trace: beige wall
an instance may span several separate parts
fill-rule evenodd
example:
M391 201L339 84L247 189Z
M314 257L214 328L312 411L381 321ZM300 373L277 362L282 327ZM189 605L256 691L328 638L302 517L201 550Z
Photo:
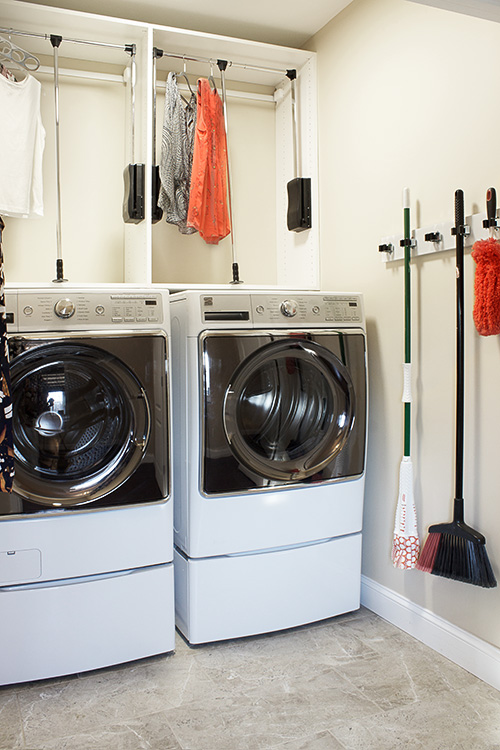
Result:
M454 219L454 190L465 190L466 214L485 210L485 191L500 175L500 153L497 148L500 116L495 77L500 67L500 25L400 0L357 0L315 36L307 46L318 52L322 288L363 291L367 313L370 378L370 416L363 566L363 574L499 648L500 588L488 590L422 573L393 569L390 557L400 462L403 451L402 363L403 359L403 263L381 264L377 249L381 236L402 232L401 192L405 185L411 190L412 228ZM426 256L412 263L414 387L412 453L415 476L415 497L422 539L429 524L451 520L454 482L455 272L453 251L434 257ZM489 559L500 580L500 346L498 337L478 337L472 319L474 266L468 249L466 253L466 398L465 483L466 521L486 535Z

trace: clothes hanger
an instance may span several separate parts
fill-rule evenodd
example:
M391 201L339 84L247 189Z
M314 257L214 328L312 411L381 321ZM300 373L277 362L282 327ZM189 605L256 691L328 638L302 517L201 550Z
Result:
M217 88L214 77L213 72L214 74L213 66L213 62L214 61L210 60L210 69L211 73L208 79L210 86L213 90L213 91L217 93Z
M33 72L37 70L40 66L40 60L34 55L28 52L22 48L12 43L11 41L0 36L0 61L4 63L7 68L15 67L24 71Z
M176 79L179 80L179 78L183 78L185 81L188 87L191 96L194 96L194 93L191 87L191 85L186 72L186 62L184 59L183 71L175 74L176 75ZM186 101L184 97L182 97L185 101Z

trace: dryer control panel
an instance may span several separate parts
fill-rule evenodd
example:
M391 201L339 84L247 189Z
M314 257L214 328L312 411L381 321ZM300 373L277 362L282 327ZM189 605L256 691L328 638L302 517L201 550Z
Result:
M201 295L201 313L203 323L247 323L254 326L267 325L284 325L290 327L310 325L316 327L324 325L359 326L363 325L363 315L361 295L325 293L306 294L302 293L250 294L238 292L231 294L218 293Z
M6 290L6 308L9 331L35 330L74 330L102 328L150 327L156 328L164 322L164 302L162 293L154 291L120 292L88 291L63 288L55 290L39 291L20 290L15 292Z

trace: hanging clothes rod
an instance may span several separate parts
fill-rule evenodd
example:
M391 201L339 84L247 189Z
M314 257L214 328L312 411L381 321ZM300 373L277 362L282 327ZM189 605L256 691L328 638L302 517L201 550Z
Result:
M227 94L228 98L234 98L264 102L272 104L275 104L275 99L273 95L269 94L262 94L236 90L227 90ZM167 84L161 80L156 84L158 90L165 90ZM183 92L188 92L190 88L185 84L178 84L178 89Z
M158 49L157 51L159 57L171 57L179 60L206 63L212 65L217 65L218 60L217 59L183 55ZM243 69L274 74L279 73L286 77L286 70L259 66L235 62L231 61L227 61L228 67L235 67Z
M79 44L103 47L123 50L124 51L130 54L135 53L135 44L127 44L121 45L104 42L100 42L89 40L85 40L63 37L61 41ZM0 33L17 36L21 36L45 39L50 41L52 34L31 32L9 28L0 28Z

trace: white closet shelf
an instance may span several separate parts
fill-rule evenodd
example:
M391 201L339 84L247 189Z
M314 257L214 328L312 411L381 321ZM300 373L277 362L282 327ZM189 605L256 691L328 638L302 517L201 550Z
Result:
M60 68L59 71L59 76L64 77L103 81L119 83L125 85L125 80L123 75L111 74L85 70ZM47 75L52 77L54 73L53 67L41 65L36 74L40 74Z

